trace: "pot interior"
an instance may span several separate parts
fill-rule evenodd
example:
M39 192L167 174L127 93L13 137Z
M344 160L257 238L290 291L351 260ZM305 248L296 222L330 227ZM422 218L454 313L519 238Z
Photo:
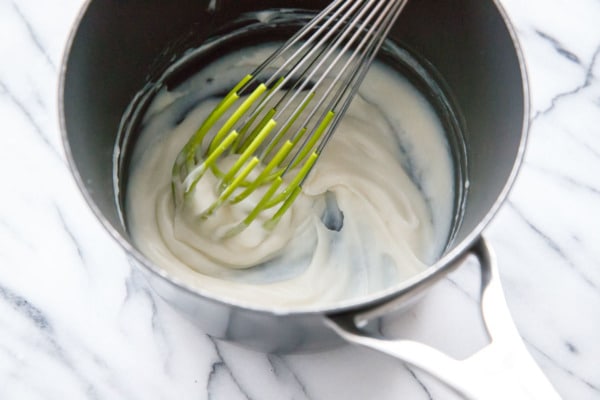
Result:
M140 94L140 89L151 86L173 60L205 43L206 39L243 24L259 24L265 20L258 11L282 7L282 1L216 1L180 0L175 2L152 0L119 2L93 1L89 3L73 36L64 71L62 100L65 142L75 174L88 200L102 221L128 250L135 251L125 227L121 211L128 167L127 147L134 144L136 137L120 134L140 116L132 112L123 122L121 117L132 101L143 111L147 98ZM497 207L511 182L523 150L526 103L521 63L509 27L493 1L463 0L459 6L451 0L421 0L409 2L389 36L405 55L398 67L412 71L415 83L433 80L437 85L425 85L426 91L446 125L455 162L456 178L455 220L445 254L465 247L479 234ZM284 7L314 10L322 8L327 1L286 1ZM170 79L182 79L188 72L183 68ZM261 34L258 28L256 34L247 36L255 40ZM442 263L431 268L444 268L448 260ZM115 156L115 146L125 150ZM115 185L115 162L119 184ZM285 33L285 27L276 32Z

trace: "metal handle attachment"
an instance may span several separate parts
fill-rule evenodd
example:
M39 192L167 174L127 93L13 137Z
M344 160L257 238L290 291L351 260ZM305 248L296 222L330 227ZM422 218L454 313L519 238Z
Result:
M434 376L468 399L479 400L557 400L561 398L544 375L528 352L511 318L503 293L499 278L495 255L482 237L470 251L478 257L481 269L481 314L490 340L489 344L465 360L456 360L433 348L418 342L407 340L392 340L375 336L358 327L355 316L347 314L329 317L329 324L342 338L351 343L374 349L402 360Z

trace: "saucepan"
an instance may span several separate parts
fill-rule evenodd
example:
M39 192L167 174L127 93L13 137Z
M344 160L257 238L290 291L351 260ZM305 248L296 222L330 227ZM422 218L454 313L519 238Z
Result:
M467 398L488 399L534 398L547 400L559 397L526 350L511 320L498 279L497 267L491 249L481 234L504 200L512 184L524 153L527 131L528 108L527 85L524 63L513 31L501 6L494 0L411 0L391 32L391 39L419 60L419 68L436 77L452 108L454 125L460 128L459 138L454 138L457 167L465 184L456 207L456 222L452 240L441 258L417 276L397 284L393 289L353 303L303 311L262 308L218 299L189 287L146 259L135 247L124 225L119 203L121 187L115 184L123 161L118 150L124 115L130 104L143 101L141 93L171 62L228 27L244 24L275 24L269 15L294 10L314 11L323 7L328 1L290 0L127 0L91 0L86 3L73 30L62 67L60 92L61 120L64 145L73 174L90 206L100 221L142 271L155 291L212 336L263 351L285 353L325 349L345 341L387 353L434 375ZM470 255L477 256L481 269L481 310L490 340L488 345L466 360L455 360L423 344L407 340L384 338L370 328L370 321L410 305L438 281L462 263Z

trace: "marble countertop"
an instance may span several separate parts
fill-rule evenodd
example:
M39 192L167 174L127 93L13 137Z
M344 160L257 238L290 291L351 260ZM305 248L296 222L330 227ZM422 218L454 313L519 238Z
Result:
M90 213L70 174L60 140L57 111L57 78L66 37L83 0L0 0L0 172L2 188L0 215L0 399L448 399L454 396L438 382L419 371L380 354L350 346L322 353L284 356L263 354L210 339L146 288L137 271L130 266L125 255ZM507 300L516 324L531 354L564 399L600 399L600 78L600 2L596 0L500 0L513 20L524 51L531 82L531 136L524 166L508 201L485 234L497 253ZM466 357L486 343L477 312L478 271L471 262L438 284L420 304L388 323L401 335L426 342L456 357Z

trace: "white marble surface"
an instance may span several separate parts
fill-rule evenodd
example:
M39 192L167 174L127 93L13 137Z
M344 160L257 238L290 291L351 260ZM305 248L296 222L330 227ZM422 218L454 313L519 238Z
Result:
M453 396L435 380L390 358L351 346L319 354L285 356L265 355L210 339L146 289L135 270L131 269L122 251L96 221L75 186L64 159L57 119L57 77L67 33L83 0L0 0L0 230L0 399L445 399ZM507 300L517 326L534 358L565 399L600 399L600 76L600 2L596 0L502 0L519 33L529 70L532 96L531 137L525 164L510 199L486 232L498 255ZM456 357L466 356L485 343L477 313L477 268L469 263L441 283L412 311L388 320L390 331L434 345Z

